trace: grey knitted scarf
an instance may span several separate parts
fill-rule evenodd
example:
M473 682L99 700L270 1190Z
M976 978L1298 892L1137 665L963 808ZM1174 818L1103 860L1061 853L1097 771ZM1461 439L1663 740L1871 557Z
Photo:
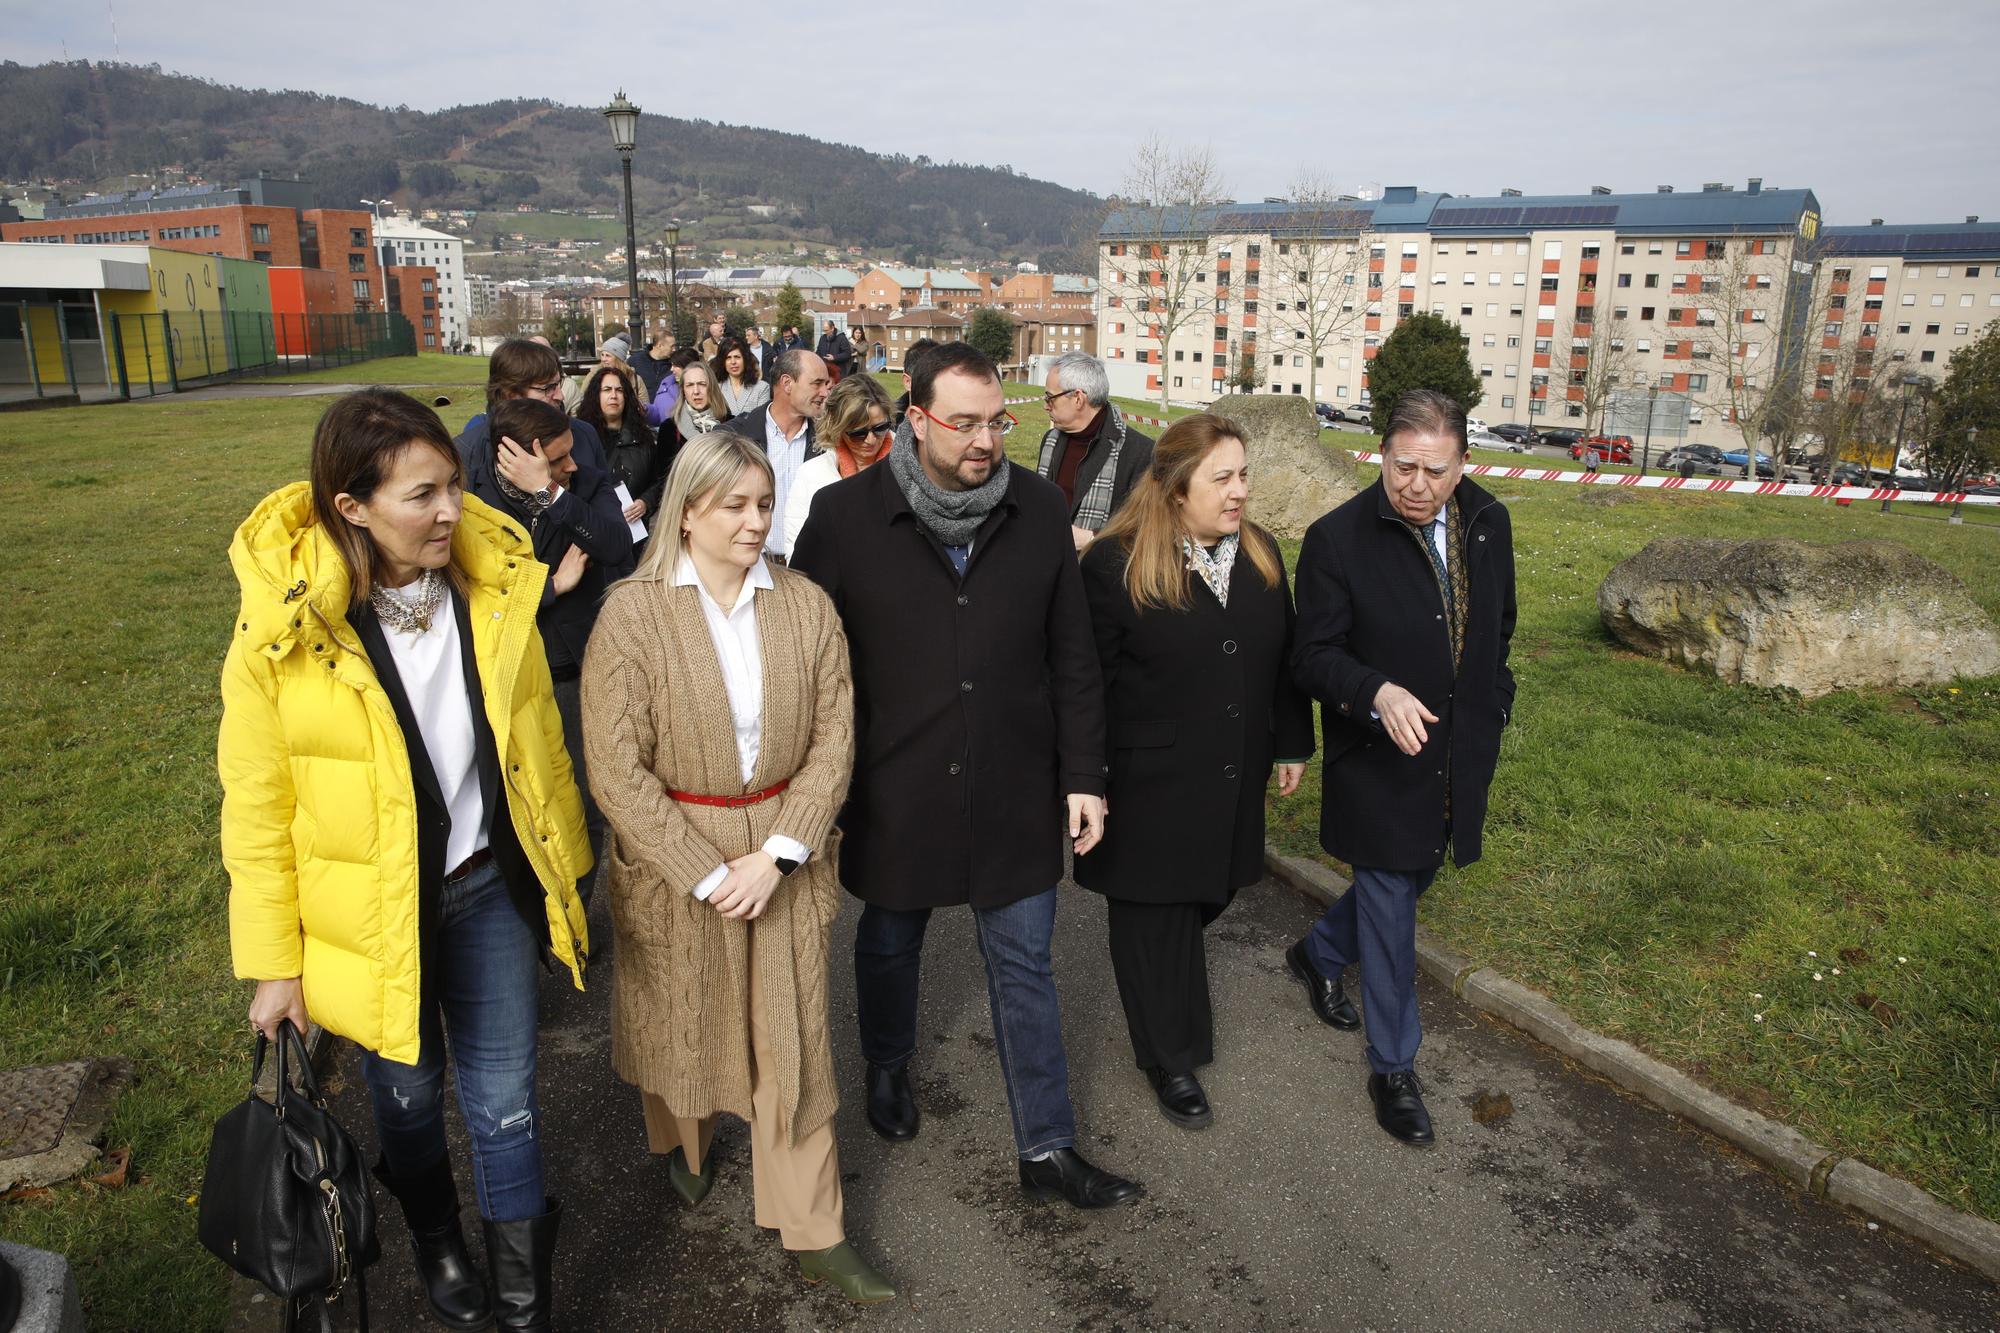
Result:
M966 491L948 491L936 485L922 467L917 454L921 448L907 420L898 429L887 462L918 520L946 546L968 546L982 523L1004 496L1008 486L1008 461L1000 455L987 483Z

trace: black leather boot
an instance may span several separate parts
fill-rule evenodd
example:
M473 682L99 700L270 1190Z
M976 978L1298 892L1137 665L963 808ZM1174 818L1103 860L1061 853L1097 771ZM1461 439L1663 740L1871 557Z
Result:
M903 1142L915 1138L920 1128L920 1116L907 1068L892 1070L869 1064L866 1077L866 1116L871 1127L883 1138L893 1142Z
M385 1157L378 1157L373 1169L374 1176L399 1203L411 1234L416 1262L433 1314L449 1328L467 1330L488 1328L494 1316L484 1282L472 1265L460 1219L460 1206L448 1155L431 1168L410 1179L397 1178L390 1171Z
M496 1328L511 1333L549 1333L552 1328L552 1272L561 1208L560 1199L547 1198L545 1212L539 1217L503 1222L484 1220L483 1227L491 1279Z

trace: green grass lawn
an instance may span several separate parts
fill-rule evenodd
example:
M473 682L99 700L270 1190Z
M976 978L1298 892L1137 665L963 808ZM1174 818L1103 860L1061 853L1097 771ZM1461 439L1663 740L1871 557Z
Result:
M1898 540L1956 572L1990 615L2000 613L2000 532L1813 500L1623 493L1615 505L1585 503L1570 486L1487 479L1514 516L1520 617L1512 654L1520 692L1493 789L1483 860L1464 871L1447 870L1423 902L1425 924L1470 957L1548 993L1590 1027L1625 1038L1794 1125L1819 1142L1917 1182L1956 1205L2000 1220L2000 845L2000 678L1961 681L1955 687L1800 699L1788 693L1730 686L1621 651L1599 625L1595 589L1610 567L1660 534ZM1318 769L1295 798L1274 804L1273 842L1291 852L1317 854Z
M1617 652L1597 625L1593 591L1608 567L1658 533L1894 537L1953 568L1989 611L2000 611L2000 533L1819 502L1697 495L1633 495L1614 505L1584 504L1569 487L1499 482L1516 518L1523 614L1514 649L1522 693L1496 785L1486 861L1443 878L1425 902L1427 923L1473 957L1544 989L1588 1023L1623 1036L1780 1115L1823 1142L1916 1180L1954 1202L2000 1218L2000 1158L1992 1116L2000 1101L2000 860L2000 679L1945 689L1817 700L1729 687ZM69 1187L0 1204L0 1235L69 1254L94 1328L215 1328L227 1284L193 1238L196 1194L212 1120L243 1093L245 986L230 979L214 762L218 671L237 599L225 552L233 527L268 490L302 475L320 398L160 402L64 409L58 431L47 414L0 415L0 500L16 518L16 586L0 604L1 768L9 775L0 814L0 1068L112 1053L132 1058L140 1079L109 1123L108 1144L133 1148L133 1183L118 1191ZM483 361L397 359L331 372L362 380L407 363L424 383L483 379ZM1280 805L1272 836L1289 850L1310 850L1316 787ZM1048 419L1038 404L1018 406L1009 455L1028 461ZM445 416L456 430L472 407L462 399Z
M401 386L483 386L487 376L487 358L456 356L439 353L420 353L413 356L393 356L305 371L285 371L250 382L379 384Z

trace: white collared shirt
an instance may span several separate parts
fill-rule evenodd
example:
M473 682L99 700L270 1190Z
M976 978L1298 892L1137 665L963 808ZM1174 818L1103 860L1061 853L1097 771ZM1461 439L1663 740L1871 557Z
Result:
M1430 540L1442 568L1449 574L1448 532L1445 506L1441 508L1427 530Z
M453 594L448 587L427 631L407 634L382 624L382 631L415 720L450 821L443 866L447 874L488 844L483 798L477 772L474 723L464 675ZM390 594L407 602L403 589L392 589Z
M766 436L767 454L773 470L773 514L775 518L766 541L766 550L782 557L789 555L790 544L782 521L791 484L805 460L810 422L803 418L794 436L786 436L778 424L775 413L766 409Z
M770 590L774 584L767 564L760 558L746 576L734 605L725 612L700 581L691 557L683 552L675 567L673 587L695 587L723 675L732 717L743 783L747 786L755 774L761 750L761 715L763 674L755 600L757 589ZM804 862L812 850L793 838L772 834L761 848L772 857ZM725 879L729 868L720 864L694 888L694 897L705 901Z

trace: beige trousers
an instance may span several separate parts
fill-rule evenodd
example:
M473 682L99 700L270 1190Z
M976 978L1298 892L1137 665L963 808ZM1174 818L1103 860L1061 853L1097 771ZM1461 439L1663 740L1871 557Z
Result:
M756 1225L778 1231L786 1250L814 1251L828 1248L844 1240L843 1204L834 1127L830 1119L792 1144L775 1073L755 948L750 948L749 1019L752 1049L752 1112L749 1122ZM657 1095L646 1091L641 1094L650 1152L665 1155L680 1147L692 1170L700 1174L712 1142L717 1117L689 1118L679 1116Z

